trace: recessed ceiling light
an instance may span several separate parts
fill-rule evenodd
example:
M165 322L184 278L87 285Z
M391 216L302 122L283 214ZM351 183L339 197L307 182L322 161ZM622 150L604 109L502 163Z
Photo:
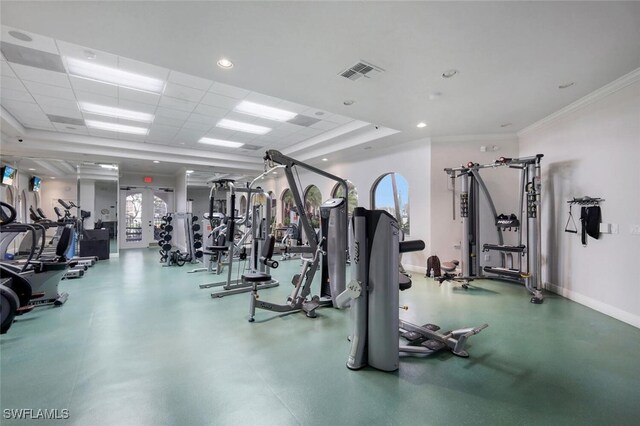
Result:
M324 162L328 161L328 159L326 158L322 158L323 163Z
M83 52L86 58L92 60L96 58L97 56L93 51L89 50L84 50L84 52Z
M186 174L190 174L194 172L194 170L186 170Z
M157 160L152 160L154 161L152 162L157 164L161 162Z
M87 102L78 102L79 109L86 113L105 116L109 117L118 118L147 123L152 123L155 118L153 114L135 111L114 107L105 106Z
M115 170L119 168L118 167L117 165L107 164L100 164L100 167L103 168L111 170Z
M346 106L350 106L354 104L356 102L353 100L349 100L351 99L343 101L343 104Z
M423 128L427 126L427 124L423 122L421 122L417 124L418 129L419 128Z
M562 84L557 87L560 89L564 89L572 86L576 83L574 82L569 82Z
M34 171L37 169L33 168L28 168L29 171Z
M273 107L263 105L248 101L243 101L235 107L234 111L271 120L284 122L292 119L299 114L296 113Z
M239 142L224 140L204 137L197 142L204 144L224 147L231 148L238 148L243 146L245 144Z
M444 72L443 71L442 77L445 78L450 78L456 75L459 72L455 69L450 69Z
M499 126L503 128L513 125L512 124L512 123L504 123Z
M110 67L100 65L96 63L69 57L65 57L66 66L69 74L74 76L99 82L112 85L159 94L163 92L165 84L163 80Z
M227 119L221 119L216 125L216 127L224 128L232 130L240 131L249 133L263 135L270 132L272 129L267 127L246 123L236 121Z
M225 69L229 69L233 67L234 65L231 61L225 58L221 58L221 59L217 61L217 65L221 68Z
M92 120L85 120L85 125L90 128L115 132L132 134L139 135L146 135L149 133L149 129L140 127L131 126L112 123Z
M279 174L275 171L271 173L274 175L276 175Z
M19 31L12 30L7 33L12 36L12 37L25 42L31 42L33 39L28 35Z

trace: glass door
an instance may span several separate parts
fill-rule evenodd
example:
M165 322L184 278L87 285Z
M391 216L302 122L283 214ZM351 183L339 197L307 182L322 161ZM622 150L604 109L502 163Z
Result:
M120 194L120 202L121 210L119 227L120 241L120 248L124 249L131 248L139 248L148 247L150 243L154 241L154 226L153 190L145 188L137 189L121 189Z

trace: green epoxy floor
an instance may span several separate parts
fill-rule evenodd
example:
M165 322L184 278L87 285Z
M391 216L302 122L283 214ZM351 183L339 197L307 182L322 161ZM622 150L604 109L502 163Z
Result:
M549 295L543 305L531 305L522 287L498 282L483 282L468 291L448 284L441 286L414 273L414 287L401 294L401 302L411 308L401 316L417 323L433 322L447 329L489 323L490 327L470 340L468 360L445 353L426 358L403 357L399 373L385 373L370 369L350 371L345 366L348 351L349 313L331 309L320 309L318 319L308 319L301 313L278 317L268 311L258 311L255 324L247 323L249 294L236 295L214 300L197 285L223 278L205 274L187 274L189 267L162 268L155 250L126 250L117 258L97 264L84 279L63 282L61 289L71 294L63 308L45 308L24 316L0 339L1 371L1 408L69 409L69 420L36 421L32 424L119 425L326 425L555 424L639 424L640 412L640 330L555 295ZM284 285L260 292L264 300L283 302L290 289L290 278L300 265L298 260L284 261L274 274ZM28 424L3 419L1 424Z

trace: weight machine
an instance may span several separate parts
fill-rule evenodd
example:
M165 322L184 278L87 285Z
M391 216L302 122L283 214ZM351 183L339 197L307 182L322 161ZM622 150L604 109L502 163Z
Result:
M216 216L214 212L215 201L214 194L216 190L227 189L228 215L224 220L227 230L220 229L221 224L217 226L219 234L215 245L205 246L204 255L218 263L217 271L224 265L228 267L226 281L203 284L198 287L202 289L221 287L220 291L211 293L211 298L221 298L225 296L252 291L252 285L241 278L233 279L234 260L247 260L245 245L250 241L251 249L249 270L253 273L268 275L270 264L260 261L260 256L263 251L271 223L271 196L261 188L252 188L257 181L255 180L245 187L236 187L234 180L225 179L212 182L209 201L209 217L212 221ZM243 217L236 216L236 202L237 194L245 194L247 198L247 210ZM260 283L257 288L264 289L279 286L278 280L271 278ZM245 226L245 232L236 244L235 238L235 231L238 226ZM221 260L226 253L226 262Z
M292 280L293 288L284 305L260 300L258 295L259 281L253 281L250 302L249 322L253 322L256 308L282 313L302 311L310 318L315 318L317 307L332 305L337 308L336 296L345 290L346 259L347 253L347 231L348 211L346 198L337 198L326 201L321 207L321 238L316 234L306 213L302 196L294 172L294 167L299 167L339 183L343 188L345 196L349 191L345 180L312 166L284 155L276 150L268 150L265 156L265 172L252 181L252 185L259 179L270 174L276 169L283 168L298 211L301 226L309 246L296 248L302 252L311 253L313 257L302 257L302 268L300 273L295 275ZM319 265L320 258L322 258L321 283L320 295L309 297L313 280Z
M523 284L532 295L530 302L537 304L543 303L541 272L541 225L540 220L541 198L541 178L540 163L543 153L534 156L521 158L500 158L493 163L482 165L470 162L465 166L444 169L449 176L453 186L453 215L455 220L455 180L459 177L461 184L461 191L459 196L460 216L462 223L461 258L462 273L459 277L446 276L442 279L452 279L463 282L464 287L475 278L503 280ZM492 198L480 174L481 169L505 167L520 170L519 208L520 217L515 214L498 214ZM498 244L484 243L481 247L480 224L480 196L481 192L488 203L490 214L494 217ZM501 266L481 266L479 260L481 252L498 251L501 256ZM517 241L515 245L505 244L503 232L514 229ZM526 215L526 241L523 241L523 235L521 218Z
M347 364L348 369L357 370L368 365L384 371L396 371L399 367L399 353L430 354L447 348L461 358L470 356L465 349L468 338L488 327L487 323L475 328L466 328L440 333L438 326L431 324L420 326L399 319L399 291L411 288L411 280L400 268L399 258L401 253L423 250L425 246L423 240L401 241L399 225L396 219L384 210L369 210L359 207L354 210L353 229L354 234L352 255L352 279L345 291L337 297L339 307L344 308L350 304L353 323L353 331L350 337L351 347ZM409 345L400 345L400 336L408 340ZM409 309L404 305L401 309Z

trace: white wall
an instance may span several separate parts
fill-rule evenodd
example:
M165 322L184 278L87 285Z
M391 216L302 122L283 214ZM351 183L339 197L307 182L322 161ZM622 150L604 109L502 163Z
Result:
M210 189L205 187L189 187L187 190L187 199L191 201L191 213L197 216L202 220L204 213L208 213L209 209L209 197Z
M411 232L407 239L423 239L428 246L424 252L408 253L403 256L403 264L407 269L423 272L426 265L427 254L430 249L430 211L429 204L430 194L431 148L430 140L426 138L381 150L371 157L359 160L355 159L348 162L334 163L328 163L322 168L330 173L352 182L358 191L359 205L370 209L369 191L372 185L379 176L391 172L399 172L407 179L409 186ZM335 182L300 169L299 173L303 191L309 184L315 184L320 190L324 200L329 199ZM281 222L281 195L288 186L287 181L282 175L275 179L266 179L261 186L267 191L272 190L278 197L276 222Z
M120 177L119 182L121 186L148 187L159 187L174 188L176 184L176 176L172 175L158 175L150 174L128 173L123 173ZM146 176L150 176L153 178L153 182L149 184L145 183L143 179Z
M431 155L431 176L429 181L431 188L431 247L426 250L431 254L436 255L443 261L461 258L459 245L461 241L462 231L459 210L460 178L456 179L456 190L455 221L452 215L452 198L453 192L450 179L443 169L465 165L470 161L481 164L489 164L500 157L518 157L518 138L514 135L493 136L487 135L443 138L434 138L432 142ZM494 169L483 169L480 173L493 200L498 213L515 213L520 217L518 203L519 173L515 170L503 167ZM493 217L488 214L489 211L481 196L481 243L497 243L496 230ZM494 263L493 260L498 260L497 256L488 253L495 258L485 264ZM488 148L486 152L481 152L482 145ZM507 238L513 236L504 234ZM490 149L495 146L497 150Z
M41 207L47 217L52 220L58 220L53 208L57 206L62 212L62 208L58 202L58 199L62 199L66 201L72 201L77 202L77 178L65 179L55 179L55 180L43 178L41 186L40 197L41 195ZM76 212L72 211L72 215L76 215Z
M95 210L93 220L97 222L98 218L104 222L116 220L118 194L117 181L95 181ZM102 209L107 209L111 212L108 214L101 214Z
M94 229L94 223L96 219L95 203L96 199L95 180L91 179L79 179L79 204L82 210L90 213L90 217L83 221L83 225L84 229ZM81 212L77 212L79 218Z
M604 95L611 90L601 90L591 95L591 102L582 101L579 108L570 108L568 113L562 114L542 125L534 126L520 134L520 155L545 154L542 165L543 181L542 235L543 249L543 280L556 292L640 328L640 281L635 267L640 257L640 235L631 235L631 225L640 224L640 166L640 84L637 69L634 82L622 88L624 82L631 82L628 76L608 86L620 90ZM563 232L568 213L567 199L585 195L607 199L602 204L602 221L619 225L619 234L602 236L599 240L589 238L588 247L582 247L579 236Z

